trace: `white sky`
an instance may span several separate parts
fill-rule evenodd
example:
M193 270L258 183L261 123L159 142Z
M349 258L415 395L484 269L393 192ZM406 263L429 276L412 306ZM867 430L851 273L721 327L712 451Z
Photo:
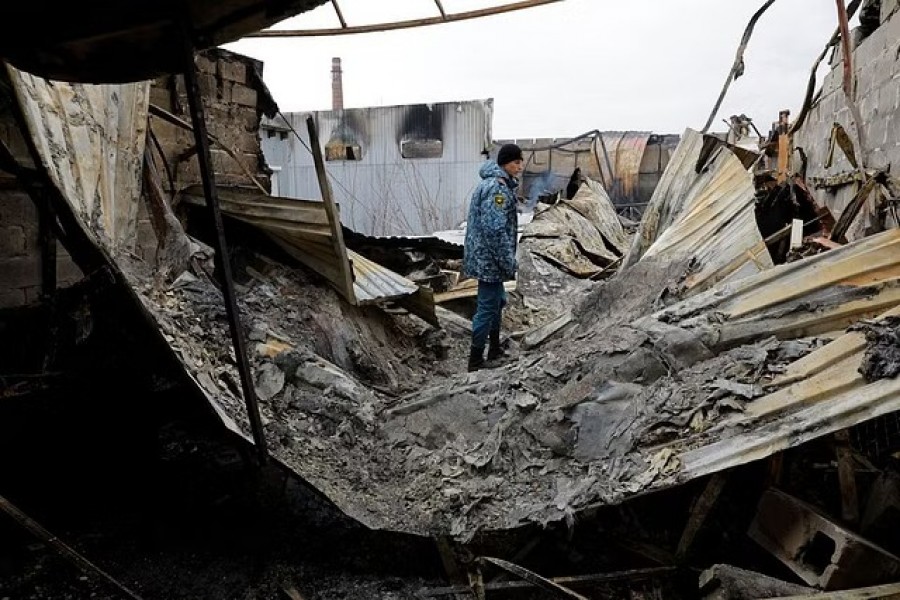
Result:
M469 21L389 32L302 39L244 39L225 47L264 61L264 79L284 112L327 109L331 102L331 57L340 56L343 62L345 107L353 107L495 98L494 138L568 137L590 130L648 130L660 133L681 133L685 127L701 128L722 86L748 18L761 6L763 0L567 0L551 5ZM721 119L736 113L747 113L765 134L781 108L799 110L811 65L837 25L835 0L778 0L761 18L745 55L746 74L733 84L713 129L724 130ZM352 25L434 16L438 14L433 0L339 0L345 19ZM338 21L329 4L278 25L289 28L338 27ZM448 13L509 3L497 0L442 0Z

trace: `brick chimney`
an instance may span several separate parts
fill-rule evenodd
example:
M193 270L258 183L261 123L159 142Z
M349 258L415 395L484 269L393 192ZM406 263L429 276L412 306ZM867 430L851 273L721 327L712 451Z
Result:
M342 75L341 60L338 56L332 59L332 107L334 111L343 110L344 107L343 96Z

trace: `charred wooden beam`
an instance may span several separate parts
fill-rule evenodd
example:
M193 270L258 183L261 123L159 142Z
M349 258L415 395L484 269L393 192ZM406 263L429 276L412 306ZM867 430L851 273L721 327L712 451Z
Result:
M32 519L5 498L0 495L0 509L22 527L44 543L51 547L64 558L86 573L94 575L100 578L132 600L142 600L139 596L134 592L66 544L38 523Z

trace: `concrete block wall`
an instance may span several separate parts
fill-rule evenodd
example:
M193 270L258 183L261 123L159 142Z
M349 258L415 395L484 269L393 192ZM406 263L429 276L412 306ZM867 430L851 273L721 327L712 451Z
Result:
M878 168L890 165L892 177L900 177L900 80L900 13L897 9L898 0L882 0L882 23L871 35L861 41L853 53L857 104L860 109L868 153L867 167ZM843 67L838 61L822 82L822 96L812 109L806 122L795 138L795 145L804 148L809 160L808 177L827 177L851 171L853 167L838 148L835 153L833 166L829 169L825 167L833 123L840 123L853 139L850 111L846 103L842 87ZM854 196L856 186L848 185L834 191L814 190L816 196L838 215ZM869 224L865 219L858 219L856 225L848 234L848 238L853 239L863 236Z
M211 146L213 167L218 185L255 186L247 173L252 174L264 186L270 186L268 170L263 161L259 135L261 115L259 104L262 95L268 93L261 84L262 63L251 58L220 49L216 49L199 54L196 61L209 132L232 151L237 160L216 145ZM196 155L190 151L195 145L193 133L153 117L151 124L153 133L157 136L175 180L173 190L162 164L159 165L164 187L170 194L201 182ZM166 76L153 81L149 101L190 123L186 90L181 76ZM138 217L138 238L136 252L142 259L153 262L157 247L157 238L150 221L145 203L141 203Z
M41 293L41 262L38 231L38 217L36 208L28 193L18 185L15 177L0 171L0 308L23 306L37 301ZM28 164L28 150L15 122L8 114L0 117L0 136L18 160ZM61 244L57 244L57 285L63 287L77 282L83 275Z
M200 86L206 111L208 130L238 157L237 161L215 145L211 149L218 184L246 186L254 185L246 173L251 173L265 185L269 185L269 176L262 158L259 135L261 112L259 105L261 95L266 93L255 73L261 73L262 65L259 61L227 51L216 49L199 55L197 59ZM193 133L153 118L151 124L175 173L176 185L178 189L201 182L196 159L193 154L186 160L179 160L179 156L194 146ZM164 77L155 81L151 90L151 102L190 122L186 92L181 77Z

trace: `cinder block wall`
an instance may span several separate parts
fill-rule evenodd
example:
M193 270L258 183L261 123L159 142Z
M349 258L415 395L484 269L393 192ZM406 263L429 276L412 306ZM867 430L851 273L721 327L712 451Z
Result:
M261 86L262 63L251 58L221 49L213 49L197 56L200 86L205 106L208 131L230 149L237 160L216 145L210 146L217 184L232 186L254 186L248 174L252 174L266 189L270 189L270 175L262 154L259 135L261 115L261 101L268 92ZM195 153L191 151L195 145L193 133L157 118L151 118L152 133L157 137L175 181L173 190L162 165L160 165L164 188L171 194L201 182ZM149 101L190 123L186 91L182 76L165 76L153 82ZM137 252L144 260L152 261L157 244L145 205L142 204L139 215Z
M0 171L0 308L20 306L35 302L41 294L41 259L38 232L38 215L30 196L19 186L14 176ZM13 118L8 113L0 117L0 137L10 148L17 159L24 159L27 164L28 150ZM84 276L62 246L57 244L57 285L61 287L77 282Z
M882 23L871 35L863 40L853 52L854 69L856 78L856 100L861 113L868 150L868 168L880 168L890 165L892 177L900 177L900 55L900 14L897 0L882 0ZM835 151L833 167L824 170L833 123L840 123L852 138L851 119L842 88L843 67L841 62L834 60L834 67L824 79L821 98L812 109L807 121L794 140L795 146L803 147L809 158L808 177L829 177L849 172L854 168L839 149ZM846 185L834 191L814 190L816 196L838 215L853 197L856 189L854 185ZM851 240L862 236L868 223L859 219L856 227L847 234Z

